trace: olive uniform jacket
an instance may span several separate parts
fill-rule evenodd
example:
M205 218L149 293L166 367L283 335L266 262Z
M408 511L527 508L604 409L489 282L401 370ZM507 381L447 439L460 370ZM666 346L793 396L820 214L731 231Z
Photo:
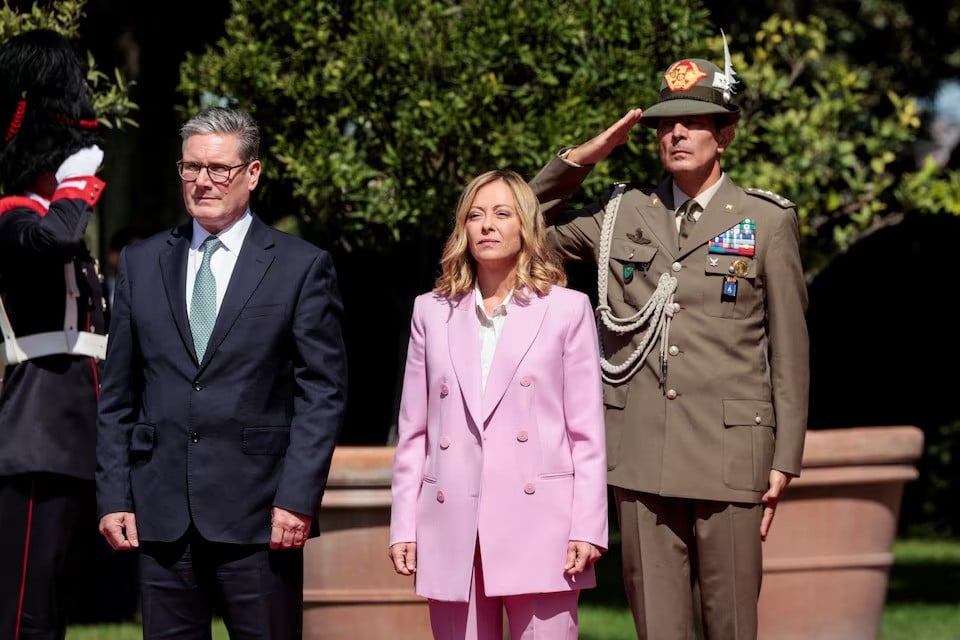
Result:
M613 314L622 318L634 315L650 298L664 272L677 278L666 349L665 385L661 385L660 343L656 343L642 366L621 384L604 383L608 482L616 487L666 496L757 504L767 489L770 467L799 476L806 427L809 379L808 340L805 317L807 294L798 248L798 220L793 203L768 192L744 190L726 176L681 248L678 243L671 177L654 189L627 188L621 199L611 240L608 270L608 303ZM530 182L544 209L550 242L565 260L598 261L604 209L614 189L580 211L565 211L564 202L578 189L592 167L576 167L556 157ZM755 223L755 254L748 256L708 252L709 241L749 219ZM622 362L634 351L644 328L620 336L600 327L604 356L615 365ZM736 283L735 296L722 295L728 279Z

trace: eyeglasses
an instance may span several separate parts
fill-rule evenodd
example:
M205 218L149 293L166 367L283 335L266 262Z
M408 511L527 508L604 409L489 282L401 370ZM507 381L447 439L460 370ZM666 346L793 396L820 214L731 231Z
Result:
M202 169L206 169L208 176L213 183L221 184L229 182L237 174L233 174L234 170L250 165L253 161L246 162L231 166L215 164L213 165L205 165L194 162L185 162L181 160L176 163L178 173L182 180L188 182L196 181L199 177Z

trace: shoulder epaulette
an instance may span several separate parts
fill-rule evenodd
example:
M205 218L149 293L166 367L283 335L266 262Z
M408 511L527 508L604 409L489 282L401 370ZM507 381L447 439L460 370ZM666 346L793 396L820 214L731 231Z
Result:
M42 216L46 214L46 210L41 203L31 198L24 196L5 196L0 199L0 216L11 210L21 208L31 208Z
M785 209L788 208L796 208L796 204L784 197L771 191L757 188L746 188L745 191L749 194L772 202Z

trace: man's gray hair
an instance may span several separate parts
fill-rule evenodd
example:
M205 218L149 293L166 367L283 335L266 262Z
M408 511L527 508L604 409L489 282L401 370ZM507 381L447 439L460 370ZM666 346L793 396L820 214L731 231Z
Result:
M260 131L255 119L247 112L224 107L210 107L199 112L188 120L181 128L180 135L184 145L191 136L205 134L239 134L240 140L239 155L242 162L250 162L258 158L260 139Z

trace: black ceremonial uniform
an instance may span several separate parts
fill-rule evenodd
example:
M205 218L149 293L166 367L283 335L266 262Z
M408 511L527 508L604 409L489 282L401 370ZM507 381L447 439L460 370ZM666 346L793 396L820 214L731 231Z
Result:
M0 324L4 339L0 353L4 375L0 392L0 623L0 638L14 638L23 631L24 621L40 619L56 583L50 579L59 573L72 535L78 526L95 526L92 509L94 490L96 408L102 357L108 317L98 267L84 241L84 233L104 183L90 176L60 186L49 205L41 199L14 197L0 199Z

